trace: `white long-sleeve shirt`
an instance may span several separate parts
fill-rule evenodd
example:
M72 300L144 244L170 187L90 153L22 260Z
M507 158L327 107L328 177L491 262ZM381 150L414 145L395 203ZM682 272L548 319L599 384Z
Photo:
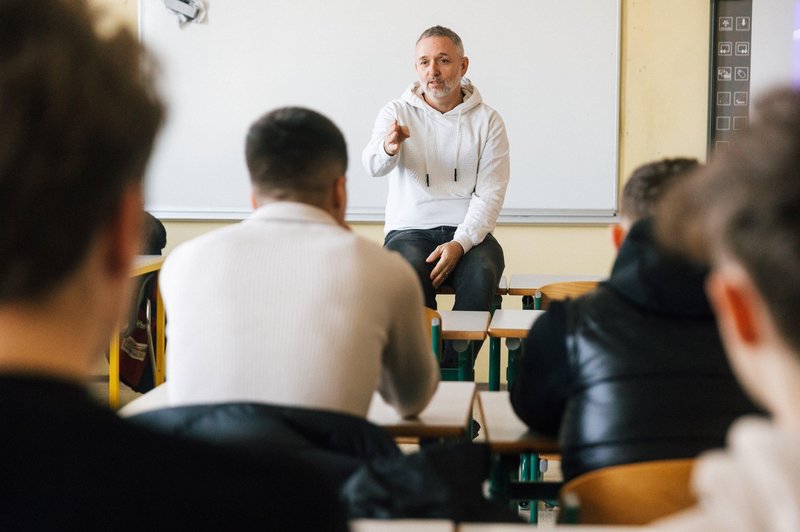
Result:
M403 416L416 414L426 406L438 383L438 369L423 322L422 292L414 271L401 257L338 226L327 212L306 204L279 201L262 206L243 222L209 233L179 246L167 257L159 281L168 317L167 371L169 383L168 397L171 405L248 401L337 411L365 417L375 389Z
M379 113L374 125L371 139L362 154L362 163L368 174L376 177L389 175L389 190L385 215L385 232L403 229L426 229L441 226L457 226L454 238L466 252L483 241L486 235L493 231L504 200L509 178L509 147L504 123L496 111L484 103L478 90L467 79L462 79L461 89L465 100L449 112L443 114L428 105L421 97L420 82L415 82L405 90L401 97L388 103ZM386 154L383 144L386 132L394 121L409 128L410 137L403 142L398 153L393 156Z

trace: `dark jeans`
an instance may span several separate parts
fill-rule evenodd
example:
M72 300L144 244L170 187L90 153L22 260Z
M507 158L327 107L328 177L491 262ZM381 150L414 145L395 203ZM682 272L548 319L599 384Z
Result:
M470 249L462 258L442 285L452 287L455 292L454 310L490 311L499 282L504 269L504 257L502 248L493 235L488 234L481 244ZM432 285L430 274L436 263L425 263L426 259L436 247L453 239L456 227L442 226L433 229L415 230L397 230L389 232L385 237L384 248L399 252L413 266L416 271L422 286L426 306L437 310L436 292ZM446 346L446 359L452 357L452 347ZM475 344L476 354L483 342Z

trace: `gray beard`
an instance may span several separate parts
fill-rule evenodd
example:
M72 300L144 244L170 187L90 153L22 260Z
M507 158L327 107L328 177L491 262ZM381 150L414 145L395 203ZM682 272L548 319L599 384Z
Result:
M453 86L445 83L441 88L437 89L432 89L428 88L426 83L426 92L432 96L436 98L441 98L449 94L453 90Z

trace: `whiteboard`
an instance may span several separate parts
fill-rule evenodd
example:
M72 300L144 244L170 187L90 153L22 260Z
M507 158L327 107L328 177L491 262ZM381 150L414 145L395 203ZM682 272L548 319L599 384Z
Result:
M797 54L800 49L800 3L796 0L774 0L766 3L752 2L752 37L750 75L750 108L752 112L753 105L764 92L779 85L800 85L800 72L796 71L800 60Z
M500 222L607 221L617 208L620 0L456 0L387 2L375 0L206 0L207 20L181 26L160 0L140 0L140 38L160 60L162 92L169 106L167 122L157 142L147 176L146 208L161 219L241 219L249 213L249 179L244 158L244 138L249 125L264 113L279 106L300 105L322 112L342 129L348 144L348 220L382 220L388 187L386 178L369 178L361 166L361 151L368 141L378 111L417 78L413 67L415 40L425 28L438 24L453 28L462 38L470 64L467 75L480 91L485 102L496 109L505 120L510 144L511 178Z

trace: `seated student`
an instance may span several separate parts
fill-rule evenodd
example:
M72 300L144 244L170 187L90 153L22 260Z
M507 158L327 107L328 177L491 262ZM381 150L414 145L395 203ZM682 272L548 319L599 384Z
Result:
M133 257L141 243L143 193L141 177L164 111L154 92L148 60L134 36L125 31L102 39L94 33L87 5L80 0L2 0L0 8L0 318L0 530L131 530L151 526L161 529L346 530L345 518L332 489L314 471L282 454L262 454L261 461L213 447L162 436L130 425L97 403L82 386L98 353L102 352L127 305ZM316 506L309 512L306 501L312 492ZM306 484L314 477L313 491Z
M702 455L693 473L693 486L699 502L697 507L662 523L668 530L744 532L766 531L787 532L800 530L800 317L800 153L800 95L787 89L772 92L754 106L757 116L749 130L739 137L733 149L717 155L700 175L682 185L665 200L658 233L674 248L690 250L695 258L712 263L712 268L707 285L709 296L717 316L722 338L734 371L750 395L771 414L771 419L743 418L735 423L728 434L728 449Z
M153 255L161 255L163 250L167 243L167 238L166 229L161 221L148 212L144 212L145 221L144 226L144 231L145 235L144 242L141 253Z
M566 480L595 469L616 464L658 459L692 457L706 449L722 445L726 429L735 418L754 409L735 380L728 365L703 288L706 272L665 254L653 243L651 215L663 192L682 180L686 171L697 166L696 160L666 159L637 168L624 188L621 209L622 223L611 231L618 253L609 280L590 293L576 299L552 303L548 311L533 325L527 340L518 378L510 397L516 413L536 432L559 437L562 453L562 470Z
M423 298L413 269L399 256L350 232L345 224L347 151L344 136L330 120L310 109L284 108L265 114L252 125L247 136L245 153L252 183L252 199L256 210L245 221L204 235L177 247L167 258L161 274L161 286L168 318L167 368L170 405L226 404L244 402L311 410L319 414L308 419L311 426L292 424L302 435L343 419L326 412L364 418L375 390L404 417L417 414L427 405L438 384L438 369L422 319ZM271 443L295 444L277 438Z

